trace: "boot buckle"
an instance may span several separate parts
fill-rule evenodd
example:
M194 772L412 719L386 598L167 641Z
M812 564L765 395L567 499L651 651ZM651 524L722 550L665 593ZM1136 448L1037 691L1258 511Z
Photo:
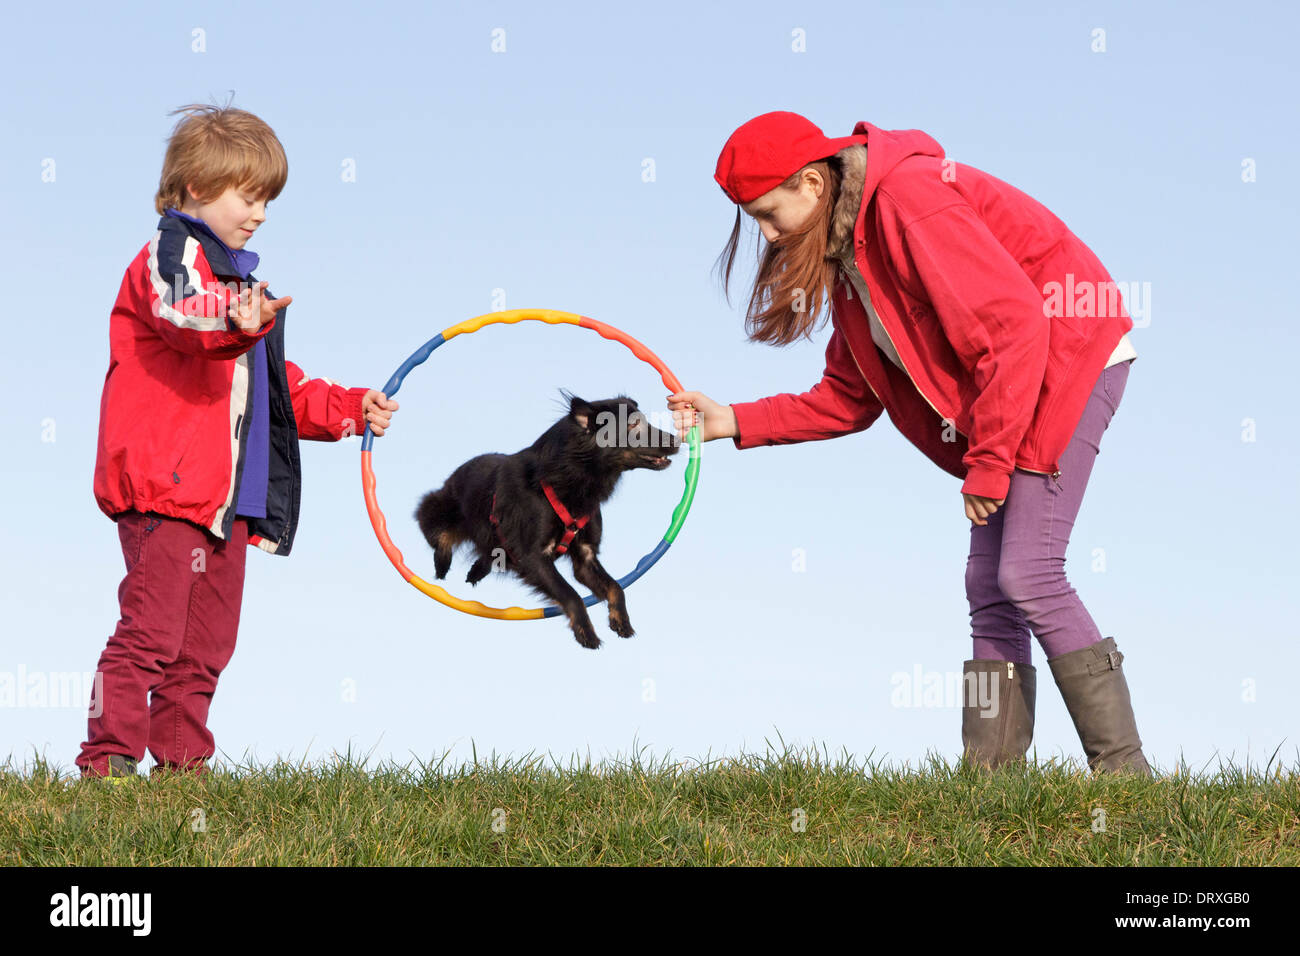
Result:
M1122 653L1118 649L1109 651L1103 656L1088 664L1088 672L1092 677L1110 670L1118 670L1124 658Z

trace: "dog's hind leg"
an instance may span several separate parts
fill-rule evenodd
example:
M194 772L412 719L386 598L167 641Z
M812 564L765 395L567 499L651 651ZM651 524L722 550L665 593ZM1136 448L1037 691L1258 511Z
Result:
M462 515L456 500L446 489L426 494L421 500L415 512L415 517L424 536L435 553L435 573L437 579L444 579L450 567L455 547L465 539L461 529Z
M475 585L485 577L492 569L493 560L491 556L481 556L474 562L467 575L466 580L470 585Z
M599 598L603 598L608 603L609 627L621 637L630 639L635 633L630 623L623 589L600 563L593 548L582 542L577 542L571 554L574 577Z
M532 558L523 560L517 571L528 584L560 605L567 617L576 640L583 646L592 649L599 648L601 642L588 615L582 598L559 572L553 561L545 558Z

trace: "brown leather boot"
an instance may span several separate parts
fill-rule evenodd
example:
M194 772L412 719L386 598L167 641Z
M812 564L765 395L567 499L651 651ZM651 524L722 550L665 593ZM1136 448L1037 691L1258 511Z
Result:
M1052 658L1048 662L1087 755L1089 767L1094 771L1124 771L1152 777L1152 771L1143 754L1124 672L1119 667L1125 657L1116 647L1113 637L1108 637L1087 647Z
M962 725L963 759L991 768L996 768L1008 762L1024 758L1032 740L1036 694L1036 671L1034 667L1001 660L977 659L964 661Z

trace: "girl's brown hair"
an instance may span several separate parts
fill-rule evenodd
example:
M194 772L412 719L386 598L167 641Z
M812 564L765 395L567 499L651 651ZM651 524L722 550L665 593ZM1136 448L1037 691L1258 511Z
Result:
M839 195L842 173L838 156L807 164L777 188L795 190L806 170L815 169L822 177L825 187L807 220L798 230L783 235L763 248L746 315L746 332L750 340L784 347L802 336L810 339L824 302L828 302L837 276L838 264L834 258L827 258L828 237L835 203ZM717 262L729 303L729 281L738 245L742 211L738 203L734 228Z
M192 186L204 203L214 201L229 187L244 187L268 201L277 197L287 181L288 165L283 147L270 127L258 117L241 109L191 103L168 114L185 113L185 117L177 123L168 142L155 203L156 212L163 214L168 207L182 208L188 196L186 185Z

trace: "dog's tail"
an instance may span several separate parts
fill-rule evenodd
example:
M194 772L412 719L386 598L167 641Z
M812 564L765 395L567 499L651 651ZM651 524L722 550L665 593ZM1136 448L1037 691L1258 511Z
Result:
M456 497L441 490L427 493L421 500L415 512L415 517L422 532L431 547L437 549L441 543L445 547L450 539L459 538L463 518Z

